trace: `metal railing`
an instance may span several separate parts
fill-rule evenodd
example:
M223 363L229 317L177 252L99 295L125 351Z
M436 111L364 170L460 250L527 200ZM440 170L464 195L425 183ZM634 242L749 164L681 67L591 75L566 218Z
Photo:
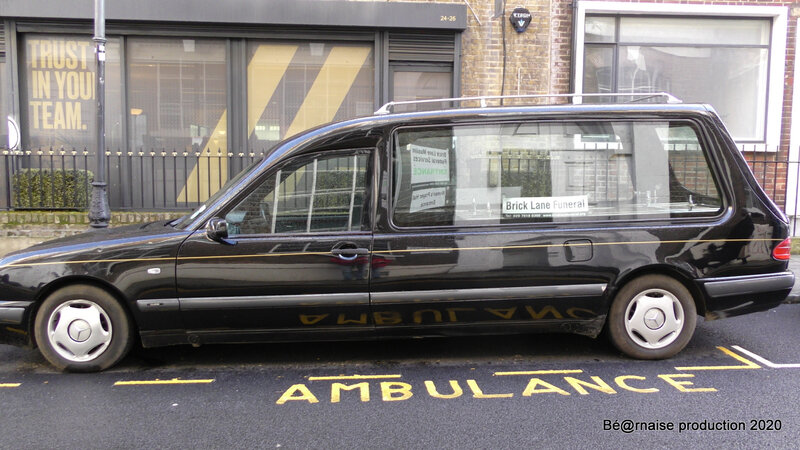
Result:
M154 149L134 152L110 151L105 152L109 203L112 210L191 210L215 192L231 177L256 160L263 158L264 152L253 153L195 152ZM85 150L61 148L26 151L0 150L0 209L7 210L33 209L46 210L69 209L86 209L91 186L89 184L96 166L96 155Z
M234 175L254 161L263 157L264 153L191 152L155 149L135 152L109 151L105 153L110 207L114 210L188 211L199 205ZM27 209L48 210L66 209L87 210L92 172L96 165L95 156L86 150L68 149L42 149L29 151L0 150L0 210L23 210ZM767 194L791 217L799 213L800 197L796 192L800 175L800 160L789 160L783 152L768 151L760 147L744 148L744 154L755 177ZM514 164L535 164L536 161L521 162L515 160ZM798 228L793 219L793 235Z

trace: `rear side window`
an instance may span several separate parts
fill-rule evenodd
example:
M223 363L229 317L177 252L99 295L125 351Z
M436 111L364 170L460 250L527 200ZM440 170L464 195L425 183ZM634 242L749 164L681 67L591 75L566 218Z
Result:
M568 222L714 216L721 212L722 202L704 150L693 127L685 122L656 121L589 121L585 122L551 122L454 126L400 130L396 131L393 161L393 222L400 227L447 226L541 222Z

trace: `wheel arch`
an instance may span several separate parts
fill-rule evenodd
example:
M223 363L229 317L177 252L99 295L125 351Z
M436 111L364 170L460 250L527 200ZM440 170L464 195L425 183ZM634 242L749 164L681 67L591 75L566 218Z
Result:
M133 327L133 332L134 340L138 339L138 324L135 316L125 296L111 284L103 280L86 276L69 276L56 279L46 285L40 289L35 297L35 302L29 314L28 327L28 331L33 348L37 346L34 330L37 315L40 308L45 299L58 290L68 286L81 285L89 285L103 290L113 297L121 306L127 314Z
M621 275L608 293L608 301L609 309L618 292L627 284L636 279L646 275L658 275L667 276L678 281L689 291L695 304L696 311L699 316L705 316L706 310L706 300L703 293L694 281L694 278L688 273L670 265L654 265L635 269Z

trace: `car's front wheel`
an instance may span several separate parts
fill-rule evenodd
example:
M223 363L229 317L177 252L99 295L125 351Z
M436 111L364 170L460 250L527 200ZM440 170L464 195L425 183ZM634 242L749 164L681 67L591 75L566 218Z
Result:
M50 363L62 370L85 372L104 370L120 361L130 349L132 344L132 326L129 316L121 304L109 293L97 287L88 285L73 285L59 289L46 298L39 309L35 319L34 330L35 339L42 354Z
M633 280L624 286L615 297L608 316L607 331L612 343L621 351L631 357L642 359L662 359L671 357L684 348L692 337L696 324L696 307L692 296L683 284L673 278L661 275L646 275Z

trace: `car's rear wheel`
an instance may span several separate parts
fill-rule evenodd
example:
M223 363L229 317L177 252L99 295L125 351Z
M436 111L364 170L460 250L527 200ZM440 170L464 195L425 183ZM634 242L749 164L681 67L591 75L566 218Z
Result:
M661 359L673 356L685 347L692 337L696 324L697 317L695 303L690 293L683 284L673 278L661 275L646 275L629 282L619 292L612 303L607 322L607 331L612 343L621 351L631 357L642 359Z
M121 360L130 349L133 341L131 321L127 313L118 300L104 290L94 286L84 285L73 285L59 289L46 298L39 309L35 319L34 330L35 339L42 354L49 362L59 369L80 372L100 371L112 366Z

